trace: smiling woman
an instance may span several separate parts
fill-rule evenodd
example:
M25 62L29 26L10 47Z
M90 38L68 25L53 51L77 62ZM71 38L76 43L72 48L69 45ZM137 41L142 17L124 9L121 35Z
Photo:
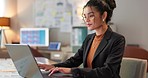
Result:
M1 18L4 14L5 2L5 0L1 0L0 5L0 16Z

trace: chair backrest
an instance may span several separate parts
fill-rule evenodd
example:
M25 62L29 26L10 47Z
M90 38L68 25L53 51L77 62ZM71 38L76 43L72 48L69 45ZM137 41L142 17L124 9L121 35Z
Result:
M148 62L148 51L140 47L132 46L126 46L125 51L123 56L126 57L133 58L146 59ZM148 63L147 65L147 73L148 71Z
M121 78L146 78L147 63L147 60L134 58L125 58L125 56L122 60L121 65L120 74Z

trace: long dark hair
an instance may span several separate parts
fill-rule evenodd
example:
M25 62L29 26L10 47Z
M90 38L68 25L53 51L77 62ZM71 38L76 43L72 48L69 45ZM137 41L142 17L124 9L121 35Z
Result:
M88 6L88 7L92 7L97 8L95 9L99 11L102 16L103 14L106 10L107 14L106 23L108 23L111 19L113 12L114 8L116 8L116 4L114 0L89 0L86 4L83 9Z

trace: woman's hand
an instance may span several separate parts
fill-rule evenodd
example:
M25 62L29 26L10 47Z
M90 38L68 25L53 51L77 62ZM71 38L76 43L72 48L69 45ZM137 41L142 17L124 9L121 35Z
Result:
M70 74L71 72L71 68L67 68L59 67L54 67L56 68L51 68L50 71L51 71L49 75L47 76L50 76L54 73L58 71L65 74Z
M44 70L47 71L51 70L52 69L56 67L53 65L42 64L38 64L39 68Z
M46 71L50 71L51 73L50 72L49 76L53 74L53 73L58 71L65 74L70 74L71 72L71 68L57 67L56 67L53 65L42 64L38 64L39 68L45 70Z
M68 68L60 67L59 66L58 71L63 73L66 74L70 74L71 72L71 68Z

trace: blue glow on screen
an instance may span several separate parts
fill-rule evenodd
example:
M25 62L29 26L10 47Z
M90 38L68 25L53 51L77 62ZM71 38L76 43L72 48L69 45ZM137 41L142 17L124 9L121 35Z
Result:
M40 42L41 44L45 44L45 31L42 30L38 32L40 32Z

